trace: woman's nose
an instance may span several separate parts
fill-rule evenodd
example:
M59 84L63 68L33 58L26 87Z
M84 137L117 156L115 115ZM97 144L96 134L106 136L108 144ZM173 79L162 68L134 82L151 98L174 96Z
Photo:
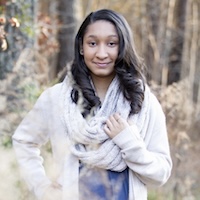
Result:
M97 49L96 55L99 59L103 59L107 57L108 55L107 49L105 45L99 45Z

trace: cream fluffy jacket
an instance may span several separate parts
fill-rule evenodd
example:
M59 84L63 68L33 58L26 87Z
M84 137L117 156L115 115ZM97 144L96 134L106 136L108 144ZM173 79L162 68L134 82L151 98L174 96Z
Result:
M56 176L55 177L57 182L62 185L63 195L62 200L78 200L78 178L76 175L79 166L77 160L70 152L70 142L63 123L63 112L65 108L63 103L62 92L62 82L48 89L41 94L33 108L27 115L18 127L13 136L13 144L23 177L31 190L34 192L38 199L41 199L45 191L50 185L52 181L47 176L43 164L43 159L40 154L40 147L50 140L52 147ZM149 185L155 185L159 186L165 183L170 176L172 165L170 154L167 134L165 117L161 107L155 96L149 91L149 110L145 128L149 130L147 134L142 134L137 131L137 127L133 126L128 127L116 136L113 140L120 148L122 152L123 158L129 168L129 200L147 200L147 191L146 187Z

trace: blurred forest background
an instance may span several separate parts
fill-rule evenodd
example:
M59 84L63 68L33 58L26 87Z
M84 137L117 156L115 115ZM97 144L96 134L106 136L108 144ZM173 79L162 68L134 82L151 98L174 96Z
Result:
M161 103L167 118L167 123L172 157L174 165L171 178L166 185L157 189L150 187L149 200L193 200L200 199L200 128L200 0L108 0L16 0L0 0L0 158L1 162L0 167L0 200L30 200L34 199L20 178L17 163L12 148L11 137L17 126L44 89L63 79L66 64L73 59L73 43L76 30L86 15L95 10L102 8L111 8L123 14L131 26L138 52L145 62L147 67L147 79L149 84ZM46 168L50 159L49 147L41 151L47 159L45 164Z

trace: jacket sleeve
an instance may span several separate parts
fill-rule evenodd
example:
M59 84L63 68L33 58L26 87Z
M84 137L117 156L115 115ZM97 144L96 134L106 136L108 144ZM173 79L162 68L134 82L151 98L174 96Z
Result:
M171 160L169 146L167 133L165 116L159 103L153 94L149 103L150 109L148 119L148 127L144 139L140 134L136 125L129 126L116 136L113 139L114 143L115 143L121 148L122 156L130 170L132 170L135 174L144 184L149 185L163 185L167 181L170 176L172 167L172 162Z
M46 91L41 94L33 108L22 121L16 130L12 137L13 141L13 147L15 151L22 175L30 190L34 192L36 196L40 199L44 192L46 188L50 185L50 181L47 177L43 165L43 159L40 154L40 147L47 142L48 138L48 116L47 114L49 102L48 97L48 92Z

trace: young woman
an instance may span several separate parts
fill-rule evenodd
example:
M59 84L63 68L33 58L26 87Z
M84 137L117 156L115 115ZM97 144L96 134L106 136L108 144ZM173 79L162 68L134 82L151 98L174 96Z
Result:
M75 57L64 81L44 91L33 108L21 123L13 136L13 143L23 176L29 187L39 199L46 200L79 200L94 199L101 200L147 200L147 195L146 185L162 185L167 181L171 173L172 163L170 156L165 117L159 103L146 84L142 71L142 65L136 52L132 38L130 28L123 16L111 10L104 9L89 14L82 24L75 38ZM40 154L39 148L46 143L50 139L57 172L56 180L51 180L47 177Z

